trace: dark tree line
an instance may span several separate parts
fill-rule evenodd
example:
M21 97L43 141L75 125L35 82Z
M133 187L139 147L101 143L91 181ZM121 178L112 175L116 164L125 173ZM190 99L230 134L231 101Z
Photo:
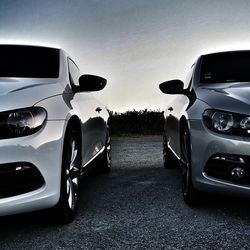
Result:
M124 113L120 113L109 111L110 115L109 124L111 135L153 135L162 134L164 125L164 119L163 112L159 111L154 111L146 109L145 110L135 111L137 110L132 111L128 111Z

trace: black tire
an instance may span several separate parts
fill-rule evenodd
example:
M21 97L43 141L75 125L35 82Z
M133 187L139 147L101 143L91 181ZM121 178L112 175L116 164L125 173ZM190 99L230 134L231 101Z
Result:
M177 164L175 163L177 163L175 158L174 157L172 153L169 149L167 143L166 137L167 136L163 135L163 162L164 168L168 169L175 168Z
M77 210L79 201L80 193L80 180L81 158L81 144L79 134L73 127L69 127L66 132L64 143L62 163L61 179L61 183L60 198L58 203L56 207L55 206L56 218L59 223L63 223L63 224L71 222L75 217Z
M182 172L182 192L184 200L186 204L191 206L193 205L197 205L199 200L199 193L194 187L192 181L192 176L191 155L191 148L190 137L188 127L186 123L182 128L181 133L181 158L182 164L181 162Z
M98 163L97 169L97 173L102 174L110 173L111 169L111 140L110 135L108 130L107 133L105 146L105 148L103 152L99 162Z

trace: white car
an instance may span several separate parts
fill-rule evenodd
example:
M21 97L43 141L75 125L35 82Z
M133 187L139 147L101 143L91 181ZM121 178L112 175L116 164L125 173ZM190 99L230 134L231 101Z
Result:
M61 49L35 46L13 45L0 45L0 53L1 57L0 64L0 216L26 212L48 208L55 207L56 214L62 222L71 222L76 214L80 192L79 185L81 176L91 167L94 160L100 172L109 172L111 163L110 158L110 137L107 123L109 115L105 107L94 98L91 92L103 89L106 84L106 79L92 75L80 75L79 69L71 58Z

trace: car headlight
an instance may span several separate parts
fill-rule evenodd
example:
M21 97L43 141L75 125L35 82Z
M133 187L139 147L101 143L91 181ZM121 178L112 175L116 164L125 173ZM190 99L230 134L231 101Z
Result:
M46 110L40 107L30 107L32 108L27 108L21 109L2 112L0 114L0 139L2 139L18 137L24 136L32 134L36 132L42 127L45 122L47 115Z
M239 135L246 135L250 136L250 116L243 115L224 111L214 110L210 109L212 110L206 110L203 114L203 120L206 126L211 130L215 132L218 132L226 134Z

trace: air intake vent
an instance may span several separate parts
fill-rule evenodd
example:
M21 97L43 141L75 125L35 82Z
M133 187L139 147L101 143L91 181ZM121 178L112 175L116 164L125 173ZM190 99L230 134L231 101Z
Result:
M0 198L4 198L13 196L18 195L32 191L33 191L43 186L45 182L41 174L38 170L33 164L25 162L17 162L19 163L1 164L0 165Z

